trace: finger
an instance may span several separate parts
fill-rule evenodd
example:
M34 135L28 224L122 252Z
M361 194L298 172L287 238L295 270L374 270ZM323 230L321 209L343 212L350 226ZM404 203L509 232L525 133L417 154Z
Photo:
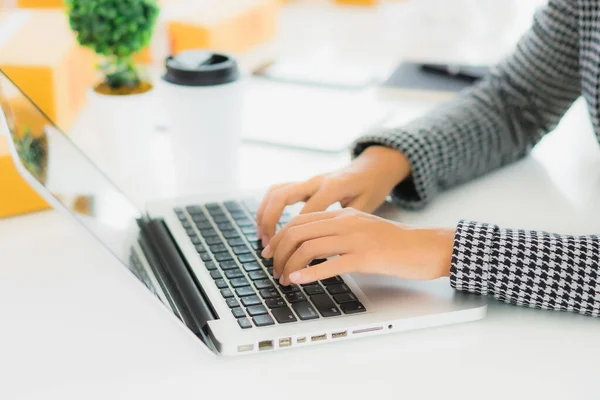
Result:
M278 189L271 194L269 201L264 210L259 228L263 237L267 236L264 245L267 245L269 240L275 235L275 231L276 225L280 218L283 211L286 206L305 200L309 197L316 191L318 187L314 181L306 181L306 182L295 184Z
M295 227L288 230L286 234L281 240L277 248L274 252L273 260L274 276L277 280L280 277L284 267L293 253L305 242L315 239L330 236L337 236L343 233L343 228L337 219L328 219L326 220L313 222Z
M344 254L351 248L351 245L345 236L328 236L306 241L295 250L286 263L282 271L280 279L281 284L286 285L290 285L289 274L304 268L314 259L321 259Z
M255 219L257 224L258 230L258 236L261 237L260 231L260 227L264 211L270 200L271 195L274 191L293 184L290 182L274 185L269 188L263 198L257 210Z
M324 212L317 212L309 214L299 215L295 217L280 230L270 241L269 245L262 251L262 256L268 258L272 257L281 240L291 228L309 223L333 218L337 216L341 213L341 210L334 210L336 211Z
M331 205L340 200L341 200L342 196L341 192L338 190L329 188L325 187L327 188L322 188L313 195L306 203L301 211L301 214L313 213L314 212L324 211Z
M354 209L362 211L368 211L367 209L368 201L366 197L365 196L361 196L361 197L356 198L349 202L348 204L344 205L344 207L354 208Z
M328 260L323 263L296 271L290 274L288 278L291 283L296 284L305 284L333 277L334 276L357 271L361 267L357 264L360 262L358 258L351 255L345 255Z

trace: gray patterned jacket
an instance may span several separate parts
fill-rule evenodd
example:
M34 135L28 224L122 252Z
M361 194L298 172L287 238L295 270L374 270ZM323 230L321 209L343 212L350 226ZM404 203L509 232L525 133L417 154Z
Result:
M548 5L537 12L532 27L521 39L514 53L499 65L487 78L440 109L401 128L361 138L355 144L354 155L360 154L367 146L377 144L396 148L409 159L412 167L412 176L394 189L393 198L400 206L415 208L422 207L439 191L486 173L524 157L545 133L553 129L573 102L583 94L588 105L596 135L600 141L600 0L550 0ZM600 236L570 236L518 230L501 229L497 226L461 220L456 230L450 280L453 288L491 296L504 301L538 308L571 311L592 316L600 316Z

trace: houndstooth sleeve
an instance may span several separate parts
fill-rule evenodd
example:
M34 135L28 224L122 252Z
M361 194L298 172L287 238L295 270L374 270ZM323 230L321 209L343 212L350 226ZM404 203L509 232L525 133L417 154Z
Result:
M382 145L397 149L410 160L412 175L394 189L392 196L397 205L413 208L421 207L441 190L466 181L519 159L526 155L545 133L553 129L574 100L581 95L579 75L579 46L578 13L575 0L550 0L548 4L537 12L532 27L520 40L514 53L494 69L487 78L445 105L403 127L360 138L354 145L353 155L357 156L369 145Z
M600 236L572 236L520 230L500 229L497 226L467 221L462 221L458 224L455 236L450 279L452 286L458 290L491 296L509 303L543 309L569 311L596 317L600 316Z

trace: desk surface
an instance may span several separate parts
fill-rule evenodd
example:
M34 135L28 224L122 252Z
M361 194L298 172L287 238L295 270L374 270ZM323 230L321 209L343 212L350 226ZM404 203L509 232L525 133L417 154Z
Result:
M0 377L0 399L51 398L70 399L147 399L219 396L226 398L371 398L378 394L408 398L593 398L597 390L599 349L597 320L576 315L519 308L491 301L487 318L478 322L239 358L216 358L209 356L199 342L185 330L109 255L58 213L46 212L0 221ZM600 151L592 134L583 103L579 101L555 132L546 137L526 160L445 193L423 212L401 212L387 206L381 214L411 223L452 226L460 218L483 220L506 226L549 230L564 233L597 233L600 217L594 209L600 198ZM242 149L242 180L245 190L260 187L266 183L301 178L345 164L348 155L333 155L247 144Z

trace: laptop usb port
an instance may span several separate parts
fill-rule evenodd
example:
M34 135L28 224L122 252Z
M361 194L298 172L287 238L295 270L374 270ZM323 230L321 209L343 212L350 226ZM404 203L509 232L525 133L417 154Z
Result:
M311 337L311 341L316 342L314 341L319 341L324 340L328 337L327 336L326 334L321 334L323 335L316 335Z
M342 331L344 332L340 332L334 333L332 335L332 339L341 338L346 337L347 335L347 331Z
M279 339L279 346L280 348L284 347L288 347L291 346L291 342L292 344L291 338L287 337L289 338L283 338Z
M274 345L273 341L272 340L268 340L266 341L260 341L258 345L259 351L269 350L273 349Z

